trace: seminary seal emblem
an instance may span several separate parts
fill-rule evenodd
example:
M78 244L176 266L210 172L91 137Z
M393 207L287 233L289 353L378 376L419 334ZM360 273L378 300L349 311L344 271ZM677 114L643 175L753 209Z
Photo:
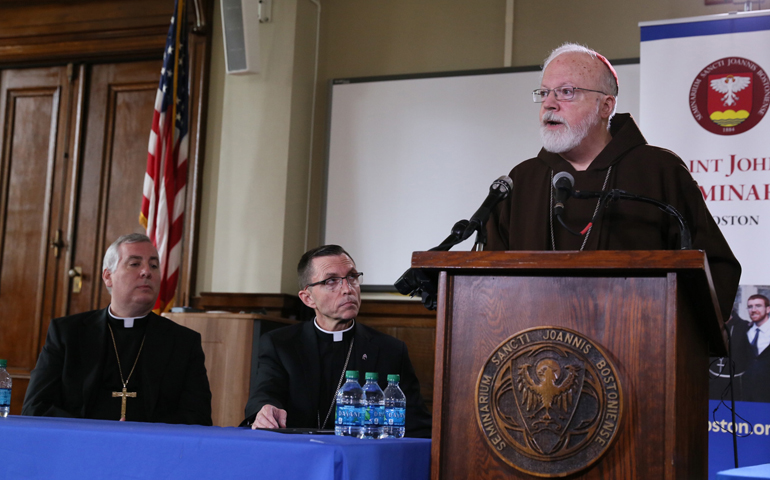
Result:
M739 57L726 57L710 63L697 75L690 88L689 99L690 110L694 118L703 128L712 133L720 135L733 135L745 132L756 126L765 115L770 105L770 79L765 71L753 61Z
M544 477L563 476L585 469L597 461L607 450L616 437L623 414L622 390L616 368L598 344L575 331L558 327L538 327L520 332L508 338L493 351L479 374L476 395L476 411L479 428L495 455L512 467L529 474Z

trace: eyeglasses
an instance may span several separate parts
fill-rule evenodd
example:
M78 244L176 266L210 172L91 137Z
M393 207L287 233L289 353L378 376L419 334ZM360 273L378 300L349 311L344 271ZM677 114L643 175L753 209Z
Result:
M330 277L323 280L306 285L306 288L321 285L328 290L335 291L341 287L343 280L347 280L349 287L357 287L360 283L359 277L363 275L362 271L357 273L350 273L344 277Z
M570 101L574 100L576 90L580 90L598 93L605 95L609 95L601 91L569 86L565 86L552 89L537 89L533 91L533 101L536 103L541 103L545 101L552 90L557 101Z

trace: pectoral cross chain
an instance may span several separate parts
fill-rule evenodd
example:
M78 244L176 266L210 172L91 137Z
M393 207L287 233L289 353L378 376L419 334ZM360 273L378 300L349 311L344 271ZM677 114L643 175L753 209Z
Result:
M121 392L112 392L112 397L121 397L121 414L120 421L126 421L126 402L128 397L136 398L137 394L136 392L128 392L125 384Z
M127 392L127 385L135 369L146 338L146 332L140 345L134 364L128 376L124 381L123 377L122 368L113 331L111 326L108 322L108 325L116 355L121 381L123 385L122 392L112 392L112 398L121 397L121 414L120 421L126 421L126 401L128 397L136 398L137 394L136 392Z

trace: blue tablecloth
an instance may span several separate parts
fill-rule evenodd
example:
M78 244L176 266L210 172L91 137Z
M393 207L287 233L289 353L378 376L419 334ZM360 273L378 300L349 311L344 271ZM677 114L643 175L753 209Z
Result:
M728 470L717 473L717 480L737 480L753 478L756 479L770 479L770 464L752 466Z
M210 427L88 420L10 416L0 420L0 449L3 459L0 463L0 479L175 479L208 478L237 479L299 479L306 480L403 479L428 480L430 476L430 441L421 439L364 440L326 435L292 435L230 427Z

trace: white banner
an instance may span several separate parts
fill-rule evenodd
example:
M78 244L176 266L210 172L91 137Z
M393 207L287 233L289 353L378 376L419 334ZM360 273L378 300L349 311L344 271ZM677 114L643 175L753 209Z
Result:
M759 11L657 22L641 22L640 111L641 129L649 143L672 150L683 159L703 191L708 206L743 268L741 285L770 285L766 242L770 234L770 119L765 119L770 103L770 11Z

